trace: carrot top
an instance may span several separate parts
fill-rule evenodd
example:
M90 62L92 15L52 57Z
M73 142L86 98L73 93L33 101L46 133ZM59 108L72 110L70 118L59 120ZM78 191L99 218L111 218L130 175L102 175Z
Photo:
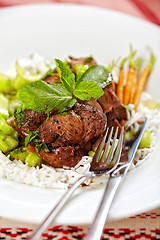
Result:
M130 50L129 63L129 67L134 69L134 70L138 71L139 68L142 62L142 59L140 58L135 58L137 51L132 49L134 48L133 47L131 43L130 46Z
M150 70L151 71L153 66L155 62L155 56L152 51L150 47L147 47L151 54L150 59L147 66Z
M128 57L127 57L123 59L122 60L120 63L120 69L123 69L124 63L127 61Z

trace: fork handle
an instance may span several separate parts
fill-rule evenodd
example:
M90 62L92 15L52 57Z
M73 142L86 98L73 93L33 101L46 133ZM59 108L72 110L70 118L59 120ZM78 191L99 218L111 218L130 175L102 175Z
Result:
M76 189L89 177L85 176L82 176L71 186L62 197L55 207L52 210L41 224L33 234L28 240L38 240L42 234L55 218L65 204L71 196Z
M102 199L96 215L90 229L88 233L84 239L87 240L100 240L106 220L110 207L116 192L119 185L121 181L122 177L123 176L118 176L114 177L110 177L110 178L107 185L106 186L103 197Z

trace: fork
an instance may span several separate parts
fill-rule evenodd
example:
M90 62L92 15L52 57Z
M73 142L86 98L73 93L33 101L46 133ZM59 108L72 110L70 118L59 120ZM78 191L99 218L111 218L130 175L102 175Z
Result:
M115 170L110 173L110 177L108 182L107 183L102 199L97 212L94 219L89 231L84 240L100 240L106 220L106 219L108 215L111 204L114 198L116 192L119 186L121 181L125 175L128 171L132 162L138 147L140 141L146 126L147 122L147 117L141 127L136 134L136 137L130 147L128 157L128 162L119 164L119 166Z
M85 181L88 179L105 174L108 174L114 171L117 167L119 163L122 149L124 128L122 126L119 139L117 141L117 137L119 129L117 126L113 139L112 141L112 138L114 128L112 127L111 129L107 128L103 138L96 151L91 163L90 170L89 172L83 174L69 189L63 196L60 200L41 224L33 234L28 240L37 240L55 218L65 204L71 196L76 189ZM107 135L108 136L107 143L106 141ZM102 155L102 152L103 148L104 150Z

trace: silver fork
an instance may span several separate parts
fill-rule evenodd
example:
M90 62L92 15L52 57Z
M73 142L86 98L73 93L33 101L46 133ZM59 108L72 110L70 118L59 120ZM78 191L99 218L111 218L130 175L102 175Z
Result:
M108 127L103 138L96 151L91 163L90 171L86 173L75 182L63 196L57 204L33 234L28 240L37 240L55 218L65 204L71 196L76 189L85 181L88 179L105 174L108 174L114 171L117 167L119 163L122 149L123 139L123 134L124 130L123 127L122 127L119 139L117 140L118 131L119 129L117 128L114 135L112 145L111 143L113 131L113 126L110 131L106 145L105 145L107 134L108 136L109 129ZM104 148L103 155L102 153L103 147Z

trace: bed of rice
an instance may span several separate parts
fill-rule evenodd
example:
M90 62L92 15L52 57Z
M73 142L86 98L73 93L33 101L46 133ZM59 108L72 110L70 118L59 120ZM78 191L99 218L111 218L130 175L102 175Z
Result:
M74 183L84 172L88 172L90 167L90 163L92 158L88 156L84 156L81 161L81 166L77 166L77 167L70 170L66 169L55 169L43 164L41 168L37 167L29 167L26 163L25 165L20 161L11 161L0 151L0 177L13 181L14 181L43 188L66 188L70 185ZM138 112L134 113L133 111L131 119L127 123L128 127L134 123L136 129L136 121L142 116L147 117L148 121L146 129L151 132L151 146L148 148L138 149L134 159L134 164L132 167L138 166L148 159L154 148L156 140L156 135L157 129L160 125L160 111L157 109L151 110L144 106L143 104L146 100L152 97L148 94L143 92L141 102L139 105ZM95 185L100 184L106 181L106 175L102 177L95 178L86 181L86 185Z
M20 161L10 161L0 150L0 178L4 178L13 181L35 186L43 188L66 188L72 184L84 173L89 171L90 165L92 158L88 156L84 156L79 164L74 168L70 170L66 169L55 169L43 164L41 168L37 167L30 167L26 164L24 164ZM146 129L151 133L151 147L143 149L138 149L134 159L134 163L132 166L132 168L141 164L148 159L154 148L156 140L156 135L157 129L160 125L160 113L159 109L150 110L146 107L144 107L144 103L147 99L151 99L151 96L147 93L143 93L141 99L137 112L132 111L132 117L127 123L128 127L134 123L136 129L136 122L139 118L143 116L148 118L148 121ZM42 73L45 73L47 70L46 66L50 65L53 69L53 63L45 60L43 57L38 54L34 54L31 59L22 59L20 63L23 67L31 66L34 69L40 69ZM103 176L92 179L85 181L86 185L96 185L101 184L106 180L106 176ZM15 73L12 71L7 74L11 75Z

